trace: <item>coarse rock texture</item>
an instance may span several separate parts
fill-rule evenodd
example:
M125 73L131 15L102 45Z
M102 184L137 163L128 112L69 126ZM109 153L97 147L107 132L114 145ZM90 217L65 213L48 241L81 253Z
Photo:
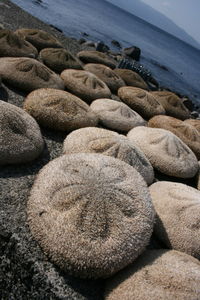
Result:
M26 41L22 38L17 36L15 33L10 30L2 29L4 30L0 30L0 57L27 57L36 58L38 54L37 50L33 45Z
M55 73L41 63L34 59L28 58L16 58L4 57L0 59L0 74L2 77L2 81L18 89L26 92L30 92L36 89L43 88L51 88L64 89L64 84L61 78Z
M127 86L131 86L136 87L143 89L148 90L148 86L141 76L135 72L131 70L127 69L121 69L117 68L113 70L113 71L122 78Z
M100 280L87 280L79 279L62 272L53 264L47 260L41 249L30 234L29 228L26 223L26 205L34 179L39 170L50 160L59 156L62 152L63 141L66 135L60 131L55 131L45 128L41 128L42 134L45 141L45 148L41 155L35 160L26 164L0 166L0 274L0 299L8 300L39 300L43 299L60 300L72 299L75 300L103 300L104 281ZM40 21L18 7L8 0L0 0L0 23L11 30L26 27L38 28L44 30L57 37L67 50L68 49L74 55L81 50L77 41L65 36L54 28ZM0 99L16 105L22 107L25 94L6 86L2 83L0 90Z
M162 128L170 131L180 138L195 154L197 157L197 159L200 159L200 132L198 132L195 128L195 127L190 124L169 116L156 116L149 120L148 125L149 127L158 128Z
M83 69L82 64L79 60L68 51L66 49L62 48L54 49L56 48L46 48L42 50L41 50L39 54L39 56L42 62L48 67L54 71L58 73L61 73L63 70L68 69Z
M153 167L163 174L180 178L189 178L194 177L198 170L198 163L197 159L195 155L190 148L175 135L169 131L164 129L140 126L132 129L128 134L128 138L140 148L148 158Z
M133 128L137 126L143 126L147 123L146 122L141 116L124 103L113 100L107 99L98 99L94 101L93 101L91 105L90 106L91 108L98 116L101 124L109 129L121 132L127 132Z
M26 97L24 104L24 109L37 120L37 122L45 127L51 128L55 130L60 130L68 132L79 128L91 126L96 126L98 123L98 117L86 103L79 98L67 92L55 89L47 89L39 89L32 92Z
M104 65L100 64L86 64L84 67L85 70L90 72L94 74L104 82L105 82L110 89L113 93L117 94L118 89L123 86L125 86L125 84L122 78L118 75L110 68Z
M102 64L107 66L114 70L115 66L116 68L117 62L106 54L98 51L90 51L84 50L86 51L80 51L77 55L80 60L87 64L88 63Z
M184 121L184 123L192 125L194 128L195 126L195 128L200 134L200 120L196 119L188 119Z
M134 110L140 114L143 118L148 119L152 118L153 116L158 115L165 114L165 110L163 107L150 92L144 90L139 88L133 87L123 87L118 90L118 95L123 102L125 103Z
M25 163L33 160L38 157L41 153L44 147L44 142L38 125L34 119L28 114L20 108L9 103L0 100L0 165L12 164L21 163Z
M133 264L117 274L107 282L106 293L105 300L118 300L120 299L127 300L195 300L199 299L200 295L200 262L189 255L173 250L148 250Z
M199 225L200 215L200 191L192 187L179 183L161 181L155 183L150 186L150 191L157 217L156 218L156 222L154 227L155 233L160 240L169 248L181 251L200 259L200 229Z
M151 92L151 93L164 108L166 112L166 115L168 115L176 118L182 120L188 119L190 117L190 113L189 111L183 103L183 100L173 93L168 91L153 91L155 92Z
M39 51L45 48L58 48L63 47L61 43L52 35L51 35L47 32L42 30L31 28L33 29L25 28L20 28L14 32L25 39L37 48L38 50Z
M199 171L197 177L197 181L198 179L197 184L197 189L200 190L200 160L199 163Z
M64 154L81 153L79 152L90 153L100 153L104 155L111 156L119 159L127 163L135 168L143 177L148 184L150 184L153 182L154 176L153 168L146 157L143 152L139 150L134 143L132 143L124 136L108 130L100 128L89 128L85 128L77 130L68 135L64 142L63 150Z
M28 220L31 232L43 250L55 264L65 271L79 277L88 278L109 277L136 259L144 250L149 241L152 231L154 216L154 212L146 183L137 171L127 164L114 158L99 154L82 154L64 155L52 161L41 170L33 186L27 205Z
M61 78L63 79L65 86L69 92L79 97L83 100L89 103L90 103L94 100L100 98L109 98L111 97L111 93L109 89L106 84L95 75L90 72L84 71L85 70L81 70L65 69L61 74Z

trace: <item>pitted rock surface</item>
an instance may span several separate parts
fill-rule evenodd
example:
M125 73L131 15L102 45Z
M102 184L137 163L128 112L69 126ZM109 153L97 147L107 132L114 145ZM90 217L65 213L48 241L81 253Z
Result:
M33 45L26 41L21 37L20 37L10 30L3 29L1 30L0 28L0 57L25 57L36 58L38 54L37 50Z
M115 66L116 68L117 62L104 53L97 51L88 51L84 50L86 51L80 51L77 55L78 58L85 63L89 63L102 64L107 66L114 70Z
M135 168L143 177L148 184L151 184L154 178L154 174L153 169L151 165L146 157L143 152L139 150L134 143L132 143L124 136L108 130L100 128L84 128L75 131L68 135L64 142L63 152L66 154L78 153L82 152L87 153L100 153L104 155L111 156L119 159L127 163Z
M110 129L121 132L127 132L133 128L137 126L142 126L146 124L146 121L137 113L128 106L125 104L121 102L109 99L98 99L94 101L93 101L91 105L90 106L91 108L98 116L102 125Z
M129 300L135 299L140 300L176 300L188 300L199 299L200 289L199 291L200 281L200 262L196 259L187 254L172 250L148 250L133 264L119 273L108 281L106 289L106 293L105 300L116 300L120 299Z
M22 28L17 30L16 31L15 33L27 40L29 42L36 47L39 51L44 48L61 48L62 46L60 42L52 35L43 30L35 29Z
M189 178L194 177L198 170L198 163L197 159L195 155L190 148L175 135L169 131L164 129L156 128L152 128L139 126L134 128L128 133L127 137L141 149L147 157L154 168L164 174L181 178Z
M104 65L100 64L86 64L84 67L85 70L90 72L94 74L104 82L105 82L110 89L113 93L117 93L118 89L123 86L125 86L125 84L122 78L118 75L110 68Z
M183 103L183 101L175 94L171 92L165 91L153 91L155 92L151 92L151 93L164 108L166 112L166 116L167 115L174 117L178 119L184 120L189 118L190 117L190 113Z
M139 88L128 86L130 87L123 87L118 90L118 95L122 101L126 104L131 108L140 114L143 118L148 119L156 115L161 115L165 114L165 110L163 107L156 99L151 93Z
M156 128L162 128L170 131L180 138L195 154L197 157L197 159L200 159L200 134L195 128L195 127L190 124L186 122L184 122L175 118L167 116L156 116L149 120L148 125L149 127Z
M148 90L148 86L141 76L137 73L131 70L127 69L119 69L117 68L113 70L113 71L122 78L127 86L131 86L136 87L143 89Z
M54 71L58 73L61 73L63 70L68 69L83 69L83 68L80 61L68 51L66 49L62 48L54 49L56 48L46 48L42 50L41 50L39 54L40 57L43 63L48 67Z
M98 118L97 116L86 103L79 98L67 92L59 90L53 89L39 89L30 93L26 98L24 104L24 109L36 119L38 123L46 127L50 128L69 132L70 131L83 127L96 126L98 122Z
M20 108L6 102L0 100L0 165L12 164L21 163L25 163L33 160L39 156L44 148L44 144L40 129L38 125L34 119L28 114Z
M89 103L90 103L94 100L100 98L110 98L111 94L110 90L106 84L96 76L90 72L89 72L82 70L78 70L66 69L68 70L64 70L61 74L61 78L63 79L66 89L73 94L74 94L79 97L83 100Z
M169 248L181 251L200 259L200 229L199 225L200 213L200 191L184 184L178 183L161 181L155 183L150 186L150 191L152 199L157 216L154 228L157 237Z
M51 88L64 89L64 84L61 78L47 67L41 63L34 59L28 58L10 58L5 57L0 59L0 74L2 77L2 81L20 90L28 92L41 88L47 88L45 87Z

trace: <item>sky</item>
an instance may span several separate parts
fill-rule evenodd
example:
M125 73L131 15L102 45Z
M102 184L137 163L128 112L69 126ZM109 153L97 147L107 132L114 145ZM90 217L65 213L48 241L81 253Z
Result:
M200 43L200 0L141 0L145 3L157 10L165 15L169 18L180 27L183 29L190 35ZM134 5L134 0L132 0L133 2L133 7ZM122 4L124 0L121 0Z

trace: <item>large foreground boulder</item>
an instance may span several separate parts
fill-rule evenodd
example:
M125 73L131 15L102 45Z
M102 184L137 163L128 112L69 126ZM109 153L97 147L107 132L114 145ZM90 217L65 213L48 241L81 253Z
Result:
M83 153L72 155L65 155L52 161L41 170L33 186L27 206L28 221L32 234L48 257L63 270L80 277L86 277L93 278L110 276L136 259L144 250L149 241L152 231L154 216L154 211L151 203L151 199L145 182L138 172L127 164L114 158L98 154L88 154Z
M119 273L108 281L106 289L106 293L105 300L117 300L121 299L126 300L183 300L197 300L200 296L200 262L196 259L186 254L173 250L169 251L165 250L148 250L132 265Z

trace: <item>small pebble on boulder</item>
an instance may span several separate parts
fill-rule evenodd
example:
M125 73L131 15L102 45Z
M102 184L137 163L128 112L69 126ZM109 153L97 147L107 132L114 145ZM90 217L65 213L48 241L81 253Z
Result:
M28 222L33 236L50 260L65 271L79 277L88 278L109 277L132 262L143 252L149 241L152 231L154 219L154 213L149 192L146 183L137 171L127 164L117 159L99 154L82 154L64 155L48 163L39 173L32 188L27 207Z

